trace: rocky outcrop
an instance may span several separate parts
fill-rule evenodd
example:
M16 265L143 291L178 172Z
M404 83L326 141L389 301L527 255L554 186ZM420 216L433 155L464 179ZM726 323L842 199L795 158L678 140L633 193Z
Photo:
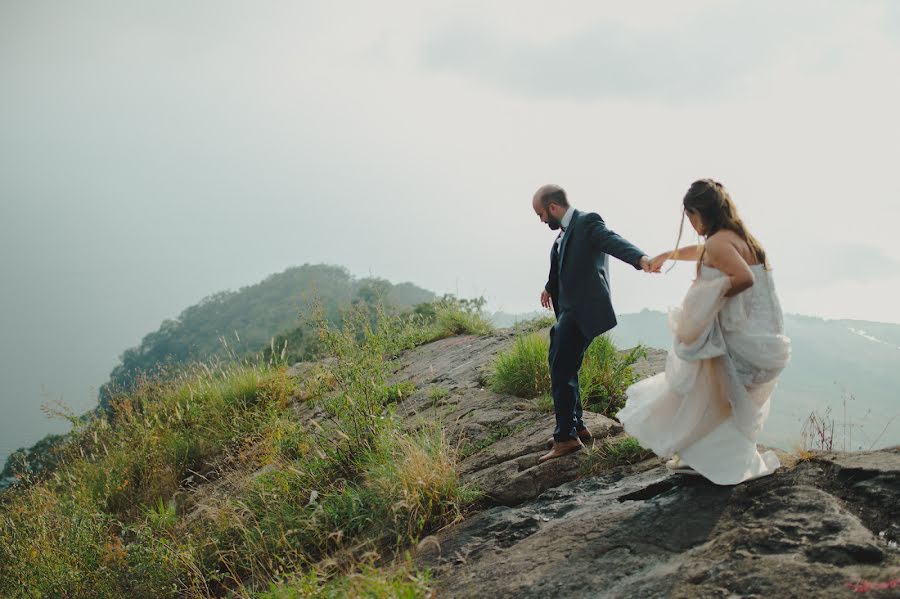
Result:
M431 568L441 597L793 597L850 596L862 591L871 597L900 597L900 557L896 549L900 536L897 522L900 503L900 450L853 454L821 454L802 462L782 453L785 467L772 476L733 487L718 487L697 476L669 473L657 458L591 476L583 476L584 452L544 464L537 464L552 428L552 417L519 398L495 394L485 388L485 372L493 357L515 338L509 331L486 337L457 337L430 344L403 355L395 377L415 384L417 390L397 407L410 429L438 420L462 444L461 475L486 493L481 510L422 545L416 559L421 566ZM619 423L596 414L588 414L588 425L598 442L623 435ZM663 370L666 353L654 351L636 367L644 376Z
M395 375L397 381L409 381L416 385L416 392L400 405L398 410L410 428L438 421L459 442L464 456L459 469L464 479L478 486L489 504L516 505L577 477L584 456L575 454L562 459L539 465L538 458L547 451L547 442L553 430L553 414L536 411L535 404L514 396L495 394L486 387L490 365L497 353L507 348L515 338L514 331L504 331L488 337L463 336L442 340L417 349L404 356ZM598 414L585 412L585 423L598 440L622 434L621 424ZM647 358L637 365L638 370L648 373L660 368L666 354L652 349Z
M647 464L646 469L626 475L616 472L574 481L548 491L517 507L494 507L449 530L420 554L420 562L431 567L441 583L440 596L542 597L554 595L584 597L812 597L853 595L850 585L864 581L874 582L871 596L898 596L890 581L900 578L900 561L896 552L898 503L900 496L900 452L887 451L868 455L886 468L885 472L858 466L859 456L821 456L767 478L732 487L719 487L695 476L670 474L657 464Z

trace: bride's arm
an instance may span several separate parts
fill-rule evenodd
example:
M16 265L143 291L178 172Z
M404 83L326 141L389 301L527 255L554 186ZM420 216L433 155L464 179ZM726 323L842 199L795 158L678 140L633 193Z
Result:
M660 254L651 260L651 270L658 271L666 260L697 261L700 257L703 246L697 245L692 245L679 248L678 249Z
M676 250L668 253L668 259L676 260L697 261L700 257L703 247L702 245L692 245L679 248Z

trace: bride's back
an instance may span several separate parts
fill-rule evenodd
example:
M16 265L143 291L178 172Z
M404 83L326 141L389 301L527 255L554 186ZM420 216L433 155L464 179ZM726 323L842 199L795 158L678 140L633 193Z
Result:
M750 266L755 266L761 264L760 260L756 256L748 243L737 232L727 229L722 229L709 238L707 242L714 238L721 239L732 245L744 261ZM717 266L709 261L708 253L704 252L703 257L703 264L716 268Z

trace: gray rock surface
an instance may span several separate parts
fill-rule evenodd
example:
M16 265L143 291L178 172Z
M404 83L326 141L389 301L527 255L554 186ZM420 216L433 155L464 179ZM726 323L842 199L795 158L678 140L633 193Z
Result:
M870 476L873 471L855 470L817 458L767 478L732 487L718 487L698 477L669 474L659 465L627 476L615 473L569 482L515 508L494 507L439 535L438 542L420 552L419 563L432 567L440 583L439 596L535 597L553 595L583 597L812 597L856 595L847 585L858 580L885 582L898 579L900 560L890 542L896 538L897 497L900 492L900 452L882 452L894 457L893 477ZM872 590L867 596L897 596L896 589ZM852 492L860 485L866 485L866 495Z
M900 597L900 557L895 546L900 539L900 449L854 454L818 454L806 462L781 454L785 466L773 476L731 487L719 487L697 476L670 474L657 458L583 477L584 451L538 466L553 425L553 415L539 412L520 398L495 394L485 388L487 369L495 356L516 338L511 330L490 336L446 338L403 355L395 379L414 382L417 391L396 407L410 429L438 420L460 442L462 479L477 485L485 494L485 499L464 522L440 532L423 544L415 559L435 575L438 597L824 597L859 596L850 585L861 581L866 597ZM588 425L598 442L623 436L618 422L589 412ZM654 350L635 368L643 377L664 370L666 352Z
M416 392L398 406L398 412L411 428L438 421L461 444L463 456L461 471L464 479L477 485L489 503L516 505L577 477L584 455L577 453L539 466L538 458L547 451L547 441L553 432L554 420L552 414L535 411L534 404L515 396L496 394L486 388L490 366L498 353L508 348L516 338L516 332L507 330L486 337L464 336L441 340L416 349L403 356L395 376L396 381L409 381L417 386ZM595 413L585 412L585 422L596 439L600 440L622 433L622 426L617 422ZM660 353L664 364L665 353L652 349L647 359L635 366L648 374L659 364ZM440 400L430 399L437 387L447 392Z

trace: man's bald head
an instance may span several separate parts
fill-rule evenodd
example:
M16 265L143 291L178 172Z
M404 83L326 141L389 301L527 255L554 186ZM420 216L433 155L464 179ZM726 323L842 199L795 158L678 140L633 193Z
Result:
M552 184L541 186L536 192L533 199L533 204L536 209L539 205L546 210L551 203L556 204L561 207L567 209L569 205L565 190L558 185Z
M543 223L547 224L551 230L556 230L560 228L561 224L561 220L569 208L569 204L565 192L559 185L545 185L538 189L533 198L533 209Z

